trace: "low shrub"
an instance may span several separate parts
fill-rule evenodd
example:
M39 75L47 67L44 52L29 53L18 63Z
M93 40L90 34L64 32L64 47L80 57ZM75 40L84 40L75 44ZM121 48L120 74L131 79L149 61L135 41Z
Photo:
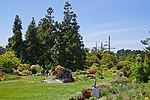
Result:
M101 89L105 88L109 88L109 85L107 84L100 84L96 87Z
M120 85L116 83L117 84L113 84L113 85L109 87L109 92L113 94L115 94L119 93Z
M81 91L81 92L84 99L89 99L92 95L92 89L88 88L84 89Z
M52 72L53 77L54 76L58 74L58 72L59 71L55 70L53 71Z
M73 77L72 78L72 74L70 70L68 69L61 69L57 75L56 74L56 79L64 80L63 81L63 83L72 82L74 82L75 81Z
M22 72L22 76L26 76L29 75L29 71L27 70L23 70Z
M104 70L106 71L103 71L103 75L104 79L106 77L113 77L117 76L117 74L109 71L108 70Z
M29 64L19 64L17 68L19 71L26 70L27 70L31 67L30 66Z
M15 75L19 75L20 74L19 70L14 70L13 73Z
M55 69L55 70L60 71L62 69L63 69L65 68L60 65L57 65Z
M41 69L42 68L38 65L33 65L32 64L31 69L32 74L35 74L40 73Z
M0 76L2 76L6 74L5 72L0 71Z
M101 96L106 96L110 94L109 89L108 88L103 88L100 92L100 96L103 97Z
M2 71L8 74L13 73L13 70L10 68L3 68Z
M84 75L88 73L86 71L78 70L73 74L76 75Z
M4 80L14 80L18 79L18 76L9 74L6 74L4 78Z

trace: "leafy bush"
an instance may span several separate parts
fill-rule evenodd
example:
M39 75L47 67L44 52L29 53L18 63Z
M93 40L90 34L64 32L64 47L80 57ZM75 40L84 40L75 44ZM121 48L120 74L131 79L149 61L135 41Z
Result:
M81 92L84 100L87 99L89 99L92 95L92 89L88 88L84 89L81 91Z
M38 65L32 65L31 68L32 74L37 74L37 72L40 73L41 69L42 68Z
M57 75L56 74L56 79L64 80L63 81L63 83L72 82L74 82L74 77L73 79L72 74L70 70L68 69L61 69Z
M103 55L102 59L101 60L101 64L106 66L106 67L110 69L110 68L114 67L117 63L117 59L118 60L116 55L114 53L110 52L105 52Z
M2 68L2 71L9 74L9 73L13 73L13 70L9 68Z
M109 87L109 92L113 94L115 94L119 93L120 85L117 83L114 84Z
M102 68L96 66L98 65L94 64L90 67L90 68L85 71L89 74L96 74L97 70L98 71L102 72Z
M102 69L101 71L99 70L98 70L95 75L95 77L102 79L104 78L102 74Z
M13 67L18 66L16 65L20 64L20 59L17 58L14 52L10 51L7 51L7 52L1 55L0 56L0 65L2 68L6 68L11 69Z
M0 72L0 76L2 76L6 74L5 72L1 71Z
M117 65L117 70L121 70L120 69L124 72L124 76L126 77L130 77L131 73L131 68L133 64L132 62L128 61L120 61Z
M144 62L142 62L142 60L140 56L141 55L137 55L135 64L134 65L132 68L133 74L132 74L135 79L136 77L137 82L141 83L142 82L146 83L147 82L148 82L150 75L149 61L150 62L147 57L146 59L145 57Z
M0 77L0 81L3 81L4 79L1 75Z
M19 70L14 70L13 73L15 75L19 75Z
M30 67L30 65L28 64L19 64L17 68L17 69L21 71L24 70L28 70Z
M104 79L106 77L113 77L117 76L117 74L109 71L108 70L104 70L106 71L103 71L103 75Z
M4 78L4 80L14 80L19 79L21 78L15 75L7 74L6 74Z
M96 87L101 89L105 88L109 88L109 85L107 84L100 84Z
M82 75L83 74L84 75L88 73L86 71L78 70L73 74L76 75Z
M86 53L86 66L91 66L95 63L100 64L100 61L98 57L92 53Z
M23 70L22 73L23 76L25 76L29 75L29 71L27 70Z
M53 77L54 76L58 74L58 72L59 71L55 70L53 71L52 72Z
M108 88L103 88L100 92L100 96L103 97L101 96L106 96L110 94L109 89Z
M65 68L60 65L57 65L55 69L55 70L60 71L62 69L63 69Z

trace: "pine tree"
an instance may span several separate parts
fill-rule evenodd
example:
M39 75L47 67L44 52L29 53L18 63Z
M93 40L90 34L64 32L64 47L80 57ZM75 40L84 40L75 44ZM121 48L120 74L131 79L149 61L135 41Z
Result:
M47 10L47 14L45 18L41 19L40 23L39 21L38 30L38 37L40 45L39 45L40 47L39 52L40 50L40 54L39 58L40 64L42 64L44 66L50 63L51 62L53 62L53 57L51 56L53 56L55 41L55 29L54 22L52 14L54 10L51 7Z
M58 60L59 64L67 68L69 68L73 70L80 68L82 68L85 60L85 53L84 46L81 35L79 33L79 25L77 23L76 17L77 18L76 14L72 11L71 11L72 9L71 4L68 2L67 1L64 7L64 18L61 24L59 32L57 32L58 36L57 38L57 42L58 46L57 45L58 55Z
M31 22L29 26L28 27L25 38L26 39L25 44L25 52L26 54L24 56L26 64L27 63L31 64L31 65L39 63L38 62L38 53L39 47L38 46L37 31L36 24L34 18L35 17L33 17Z
M21 33L22 27L22 23L18 15L17 16L16 14L14 23L13 28L13 36L12 37L8 39L8 46L7 44L6 48L8 51L11 50L15 51L15 52L17 56L17 57L22 59L22 41L23 43L22 36L22 31Z

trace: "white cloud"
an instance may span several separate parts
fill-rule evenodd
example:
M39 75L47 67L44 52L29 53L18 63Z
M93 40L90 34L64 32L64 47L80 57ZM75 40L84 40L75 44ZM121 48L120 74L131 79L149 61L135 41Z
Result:
M132 40L120 41L113 42L112 45L122 45L135 44L140 43L140 42L142 39L138 40Z
M102 35L108 34L119 33L123 33L133 29L134 28L126 28L122 29L118 29L110 30L102 31L91 33L86 35L85 37L90 37Z

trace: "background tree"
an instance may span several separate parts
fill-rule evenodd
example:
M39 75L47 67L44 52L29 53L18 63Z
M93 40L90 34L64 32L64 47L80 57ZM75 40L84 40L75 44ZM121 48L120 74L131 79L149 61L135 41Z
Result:
M14 50L17 56L17 57L22 59L22 42L23 42L22 38L22 34L21 29L22 31L22 24L21 26L22 23L18 15L17 16L16 14L14 23L13 28L13 36L12 37L8 39L8 45L6 47L7 50Z
M29 26L28 27L25 37L26 41L25 40L25 44L24 48L25 46L25 51L24 58L25 62L30 64L31 65L39 63L38 62L38 54L39 48L37 36L37 31L36 24L34 18L32 18L32 20Z
M85 61L85 51L84 46L81 35L79 33L79 26L76 19L77 18L76 14L72 11L71 11L72 9L71 4L68 2L66 2L64 8L64 18L62 22L60 28L58 33L57 31L57 42L58 46L57 44L58 57L57 60L58 58L58 63L63 66L67 68L69 68L73 70L77 69L78 68L82 68Z
M5 47L4 49L1 45L0 48L0 55L4 53L5 53L6 49L5 51Z
M90 53L86 53L86 66L89 67L93 65L94 63L98 63L96 64L100 65L100 60L96 55L91 52Z
M150 38L146 38L145 40L141 40L141 43L147 46L145 50L148 58L150 61ZM149 32L150 34L150 31Z
M38 59L39 57L39 63L44 66L49 64L49 63L53 62L53 53L55 49L54 47L56 43L55 42L55 27L53 18L55 18L52 15L52 14L54 10L50 7L47 11L47 14L45 18L41 19L40 23L39 21L38 30L38 39L40 44L38 45L40 46L39 49L39 54Z
M104 52L104 53L102 57L101 62L102 65L107 67L110 68L114 67L117 63L117 59L118 60L116 55L114 54L116 53L110 52Z

